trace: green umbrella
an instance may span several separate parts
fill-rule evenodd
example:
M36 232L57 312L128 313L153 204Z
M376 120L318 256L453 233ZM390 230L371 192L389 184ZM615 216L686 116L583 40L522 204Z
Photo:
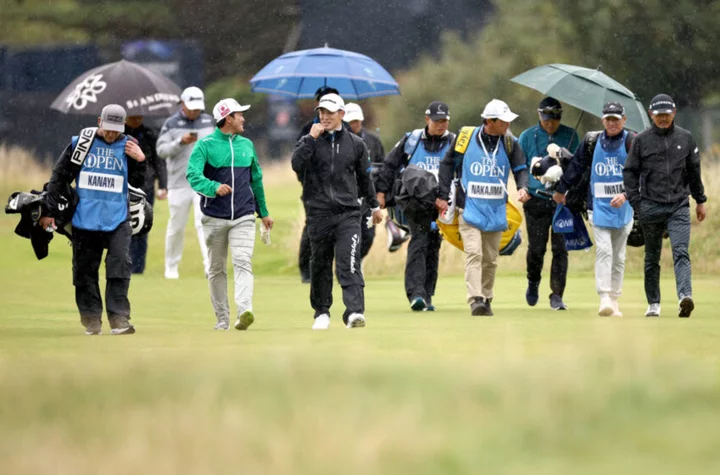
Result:
M599 70L563 64L549 64L526 71L510 80L514 82L531 88L601 118L603 105L610 101L620 102L625 108L627 118L626 127L638 133L651 125L645 108L632 91Z

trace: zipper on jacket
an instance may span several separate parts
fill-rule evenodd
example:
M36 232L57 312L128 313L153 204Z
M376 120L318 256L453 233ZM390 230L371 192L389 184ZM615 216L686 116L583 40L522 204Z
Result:
M330 186L330 190L331 198L334 205L335 199L334 191L333 187L334 173L335 151L335 133L332 133L331 138L331 169Z
M232 142L234 135L229 138L229 142L231 153L231 181L232 185L231 196L231 220L234 220L234 195L235 191L234 162L234 150Z
M670 160L669 147L667 138L667 134L664 138L665 146L665 159L667 175L667 183L670 184L671 182L671 178L669 162ZM672 193L673 189L669 191Z

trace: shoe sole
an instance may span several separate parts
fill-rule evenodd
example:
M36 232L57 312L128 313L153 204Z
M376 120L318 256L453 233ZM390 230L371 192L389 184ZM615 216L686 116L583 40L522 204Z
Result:
M656 318L659 317L659 314L651 313L647 313L646 312L645 317L652 317Z
M235 329L243 331L248 329L248 327L254 323L254 314L250 311L244 311L240 316L238 320L234 326Z
M614 312L614 308L610 307L601 307L599 311L599 316L605 317L612 316L613 316Z
M366 326L366 322L364 319L360 319L358 318L353 321L348 323L345 328L363 328Z
M101 331L93 332L89 331L85 331L85 335L91 336L96 335L101 335L102 333Z
M691 314L694 309L694 304L693 299L685 298L680 301L679 308L679 318L689 318Z
M491 312L489 312L485 309L480 308L478 309L472 309L471 311L471 315L474 316L491 316L495 315Z
M111 334L116 335L125 335L134 334L136 330L135 330L134 326L130 326L125 328L116 328L111 330Z

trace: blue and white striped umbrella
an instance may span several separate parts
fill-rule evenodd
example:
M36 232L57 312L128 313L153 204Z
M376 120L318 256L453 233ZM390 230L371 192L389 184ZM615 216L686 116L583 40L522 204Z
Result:
M314 97L318 87L327 86L337 89L344 99L362 99L372 97L400 94L397 82L381 65L367 56L353 52L324 47L286 53L270 62L250 80L252 91L287 96L298 99Z

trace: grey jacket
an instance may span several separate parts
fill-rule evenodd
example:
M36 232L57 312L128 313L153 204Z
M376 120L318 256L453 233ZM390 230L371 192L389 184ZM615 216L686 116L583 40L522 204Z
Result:
M190 132L197 132L199 140L209 135L214 131L215 123L211 115L203 113L193 121L189 120L179 111L167 118L162 128L156 144L157 155L161 158L167 160L168 189L174 189L191 188L186 178L186 172L189 158L194 148L195 143L185 145L181 143L182 136Z

